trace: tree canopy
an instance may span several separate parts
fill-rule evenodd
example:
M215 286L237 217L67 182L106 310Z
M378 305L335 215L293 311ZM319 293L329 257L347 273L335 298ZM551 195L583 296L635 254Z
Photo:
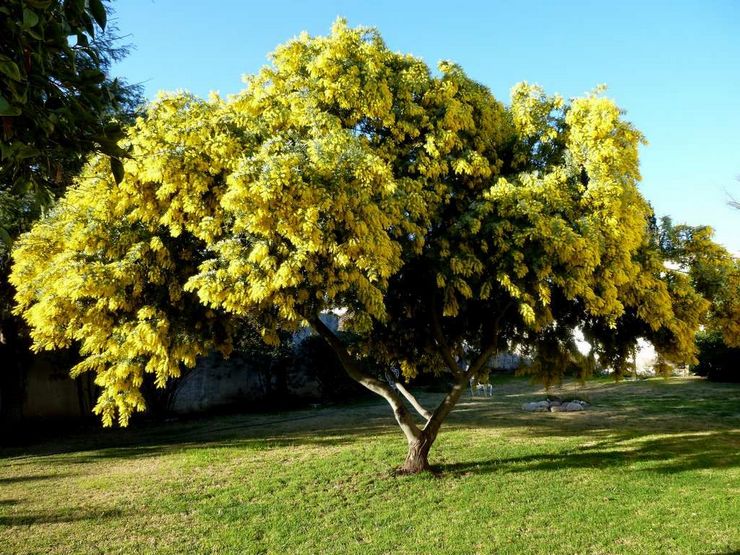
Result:
M740 381L740 260L734 257L725 249L712 241L713 230L706 226L691 226L683 224L675 225L669 217L663 217L659 227L659 239L661 250L672 265L688 276L694 288L712 302L702 329L697 336L697 344L699 348L698 364L692 365L692 372L719 381Z
M390 51L374 29L351 29L340 19L326 38L303 35L277 48L269 65L248 79L246 90L233 97L202 100L186 93L161 95L133 125L120 145L131 152L118 185L105 158L93 157L56 208L18 242L12 280L17 289L18 312L30 323L36 350L79 345L83 360L72 372L94 371L103 392L95 409L106 425L127 423L133 411L145 409L140 389L148 375L162 385L211 349L229 352L235 320L256 322L266 342L275 341L278 332L309 325L332 346L348 374L389 402L410 446L405 471L425 470L430 445L470 379L484 376L490 356L502 350L527 349L536 355L543 378L554 381L575 358L573 334L579 328L594 346L593 356L619 373L639 337L650 340L667 363L695 361L694 333L705 319L709 304L684 272L668 267L651 226L653 212L639 192L638 145L645 140L601 90L569 101L525 82L514 87L510 106L503 105L455 64L443 61L435 73L419 58ZM401 383L394 387L371 372L369 363L400 367L405 380L423 372L448 373L454 385L436 410L424 410ZM343 310L345 334L334 333L321 323L320 313ZM409 413L403 396L423 415L420 426Z
M712 241L713 231L709 226L691 226L683 224L675 225L669 217L663 217L660 223L660 246L666 258L689 277L695 289L712 302L706 323L707 330L721 334L727 346L740 347L740 261L729 253L725 248Z

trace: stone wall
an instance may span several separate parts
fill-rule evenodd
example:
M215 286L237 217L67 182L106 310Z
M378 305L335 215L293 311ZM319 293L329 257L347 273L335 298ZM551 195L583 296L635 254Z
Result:
M195 367L176 383L170 407L175 412L179 414L209 410L262 399L270 392L270 384L263 379L263 372L256 368L239 352L226 359L216 352L200 359Z

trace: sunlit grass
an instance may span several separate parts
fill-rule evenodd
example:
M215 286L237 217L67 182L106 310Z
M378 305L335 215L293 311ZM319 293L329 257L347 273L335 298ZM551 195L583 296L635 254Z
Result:
M0 450L0 553L658 553L727 553L740 548L740 387L692 379L654 380L617 384L596 380L580 390L569 384L562 393L587 396L594 405L584 413L524 413L519 408L524 401L540 399L543 392L521 380L506 379L497 384L494 398L464 398L430 454L437 474L397 478L392 472L406 454L402 438L383 403L368 402L352 407L337 407L279 414L220 417L196 422L162 424L135 430L117 430L45 443L30 448ZM421 395L430 405L435 395Z

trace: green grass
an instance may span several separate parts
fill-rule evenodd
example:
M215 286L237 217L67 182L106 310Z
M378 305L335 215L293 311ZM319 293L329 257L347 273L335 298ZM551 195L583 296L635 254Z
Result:
M17 553L581 553L729 553L740 548L740 387L695 379L651 380L618 384L596 380L580 391L569 385L560 394L588 397L594 405L584 413L522 413L520 403L542 398L543 392L523 381L509 379L498 382L493 399L465 397L441 433L431 455L437 475L394 476L393 471L406 454L402 437L382 402L268 415L245 415L146 426L137 430L113 430L0 452L0 553ZM422 396L428 403L436 396Z

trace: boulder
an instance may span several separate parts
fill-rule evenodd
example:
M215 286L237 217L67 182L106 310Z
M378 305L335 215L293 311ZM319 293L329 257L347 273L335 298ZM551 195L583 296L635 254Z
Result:
M574 412L584 410L588 403L580 400L574 400L564 403L558 400L553 400L549 401L539 401L524 403L521 408L525 411L532 412Z
M549 409L549 405L548 401L541 401L537 402L532 402L526 403L522 405L522 410L532 412L547 412Z

